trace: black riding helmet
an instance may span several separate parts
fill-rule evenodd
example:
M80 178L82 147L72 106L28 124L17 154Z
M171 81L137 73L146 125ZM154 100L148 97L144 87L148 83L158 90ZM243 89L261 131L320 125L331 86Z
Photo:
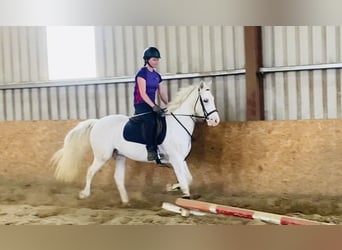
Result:
M153 57L156 58L161 58L160 53L158 49L154 47L149 47L144 50L143 58L144 60L148 60Z
M143 54L143 58L145 62L145 65L148 64L148 60L151 58L161 58L160 53L158 49L154 47L149 47L145 49Z

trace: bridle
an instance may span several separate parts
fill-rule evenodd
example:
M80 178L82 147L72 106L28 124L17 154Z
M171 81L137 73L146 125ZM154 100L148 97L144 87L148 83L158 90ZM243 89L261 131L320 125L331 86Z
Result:
M198 102L199 99L200 101L200 102L204 116L199 117L201 118L205 118L203 119L208 120L209 116L213 113L218 112L218 111L219 110L215 109L209 112L206 111L202 97L200 94L200 88L198 88L198 96L194 106L194 111L196 110L196 106Z
M178 114L170 113L175 119L183 128L191 138L193 141L194 139L194 138L188 130L179 120L176 116L186 116L191 117L192 121L194 117L195 118L201 118L205 120L208 120L210 115L213 113L218 112L217 108L213 110L209 112L208 113L205 107L204 102L200 93L200 88L198 88L198 96L194 105L194 113L196 112L196 108L198 101L200 102L204 116L195 115L191 114L192 115L186 114Z

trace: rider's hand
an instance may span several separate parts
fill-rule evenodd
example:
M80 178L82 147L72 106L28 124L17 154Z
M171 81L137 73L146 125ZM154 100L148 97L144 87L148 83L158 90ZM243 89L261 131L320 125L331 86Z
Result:
M162 109L157 105L156 105L154 106L153 107L153 111L158 114L158 115L162 117L163 115L164 117L165 111Z

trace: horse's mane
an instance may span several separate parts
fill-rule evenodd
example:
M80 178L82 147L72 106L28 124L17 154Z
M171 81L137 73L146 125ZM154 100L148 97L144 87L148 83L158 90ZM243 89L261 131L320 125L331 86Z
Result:
M197 86L192 85L181 89L177 94L173 101L170 102L167 109L168 109L169 112L172 112L176 110L184 101L192 92Z

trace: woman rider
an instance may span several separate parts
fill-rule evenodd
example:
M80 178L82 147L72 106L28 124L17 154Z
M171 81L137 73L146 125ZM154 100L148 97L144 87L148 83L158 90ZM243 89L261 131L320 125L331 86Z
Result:
M158 49L154 47L149 47L144 50L143 56L144 62L144 66L137 73L135 77L134 102L135 114L144 114L140 116L145 124L146 141L147 157L148 161L154 161L157 157L157 146L155 141L156 121L156 115L163 116L165 111L159 107L155 102L157 92L162 102L166 106L168 103L168 98L166 88L161 84L162 80L160 74L155 70L158 66L160 57L160 53Z

